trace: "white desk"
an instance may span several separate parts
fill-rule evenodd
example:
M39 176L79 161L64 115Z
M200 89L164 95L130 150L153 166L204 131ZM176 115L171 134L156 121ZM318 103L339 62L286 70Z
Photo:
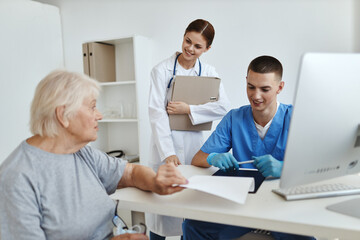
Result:
M360 197L359 195L318 199L294 201L286 201L279 196L271 192L271 190L278 187L279 180L264 181L256 194L249 194L244 205L237 204L228 200L194 190L186 189L181 192L171 195L163 196L133 188L127 188L118 190L110 197L120 200L118 207L134 211L149 212L172 216L215 222L261 229L307 235L332 239L337 238L353 240L360 239L360 219L336 213L325 209L326 206L349 199ZM185 177L189 177L193 175L211 175L217 168L200 168L192 166L179 166L180 170ZM340 182L360 182L360 177L357 175L342 177Z

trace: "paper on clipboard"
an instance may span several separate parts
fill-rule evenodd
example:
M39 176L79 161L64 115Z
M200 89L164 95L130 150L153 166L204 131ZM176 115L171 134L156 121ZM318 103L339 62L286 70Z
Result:
M188 184L181 185L179 186L200 191L215 195L226 199L230 200L239 204L244 204L246 200L249 191L254 191L254 179L251 177L243 177L239 178L216 176L218 177L210 176L197 175L189 178L188 180ZM234 186L236 186L236 191L234 191Z
M195 105L204 104L213 101L217 101L219 94L220 78L214 77L188 76L174 76L174 82L171 100L174 101L181 101L186 103L190 105ZM203 124L192 125L190 118L187 114L183 114L179 115L169 115L170 127L173 130L196 131L211 130L212 122L202 123Z

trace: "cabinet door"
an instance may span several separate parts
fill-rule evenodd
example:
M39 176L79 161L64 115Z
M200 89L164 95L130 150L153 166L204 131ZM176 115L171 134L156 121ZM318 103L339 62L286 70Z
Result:
M88 43L84 43L82 44L83 58L83 70L86 75L90 76L89 63L89 58Z
M97 80L101 82L114 82L116 78L115 73L115 46L110 44L101 43L93 42L88 43L83 43L83 55L84 73Z

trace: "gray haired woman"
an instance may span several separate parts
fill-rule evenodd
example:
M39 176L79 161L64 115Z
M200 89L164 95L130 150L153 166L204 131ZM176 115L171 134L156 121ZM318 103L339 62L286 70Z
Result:
M112 221L116 208L114 201L108 196L118 188L135 187L160 194L169 194L180 191L182 187L172 187L173 184L183 184L187 181L176 168L174 164L166 164L156 173L150 168L139 165L134 165L120 159L112 157L86 144L97 139L98 121L103 117L96 107L96 100L99 94L99 86L96 81L84 75L63 70L56 70L45 77L37 86L31 109L30 128L33 136L23 141L8 157L0 167L0 239L108 239L112 238ZM113 238L114 239L149 239L143 234L124 234Z

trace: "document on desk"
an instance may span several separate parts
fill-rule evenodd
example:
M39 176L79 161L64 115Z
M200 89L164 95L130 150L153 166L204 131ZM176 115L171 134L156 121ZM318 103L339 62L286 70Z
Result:
M254 179L251 177L236 177L238 178L231 177L215 176L217 177L211 176L197 175L189 178L188 179L189 184L181 185L180 186L190 189L192 189L204 192L224 198L235 202L240 204L244 204L249 191L254 191ZM233 190L235 186L236 190Z

